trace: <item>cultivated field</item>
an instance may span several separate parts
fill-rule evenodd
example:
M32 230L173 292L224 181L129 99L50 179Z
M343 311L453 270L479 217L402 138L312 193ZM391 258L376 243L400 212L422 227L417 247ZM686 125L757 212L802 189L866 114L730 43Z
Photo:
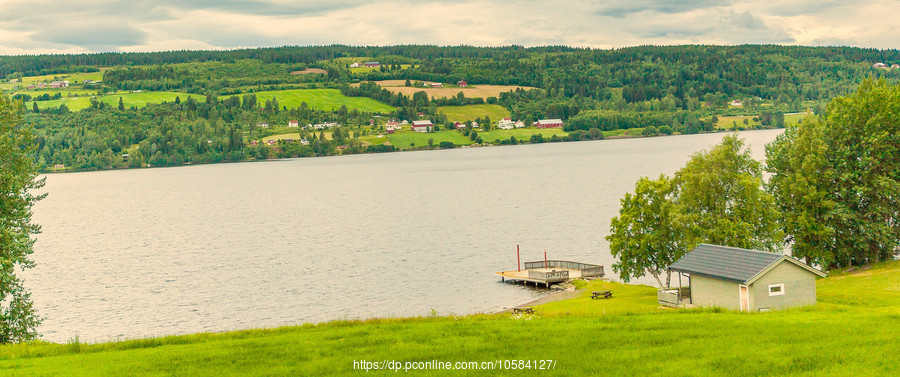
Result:
M152 103L173 102L177 96L183 101L192 96L196 101L204 101L205 97L200 95L177 92L149 92L133 93L129 92L127 93L117 93L99 97L99 100L111 106L118 106L119 97L121 97L126 108L133 106L138 107L142 107ZM64 103L72 111L78 111L90 107L90 94L77 97L63 97L62 99L45 101L32 101L26 104L26 109L31 110L34 102L38 104L39 109L44 110L58 107ZM44 92L36 92L41 95Z
M506 130L497 129L493 129L489 131L482 132L478 132L478 136L486 143L493 143L497 140L506 140L514 137L521 142L523 140L528 141L532 135L539 134L543 135L545 140L550 138L554 135L561 137L568 135L568 133L559 128L544 129L530 128L522 128L518 129Z
M536 315L488 315L429 317L359 321L341 321L295 327L154 338L98 344L83 344L74 340L65 344L36 343L0 346L0 368L9 376L42 375L90 376L97 375L236 375L259 376L318 375L351 376L361 375L396 376L400 372L380 370L367 372L360 368L360 361L397 360L401 369L408 363L435 360L443 362L476 362L484 368L409 371L410 375L472 376L523 375L578 376L723 376L888 376L900 373L900 320L900 263L892 262L855 274L836 273L817 282L818 302L817 306L764 313L742 313L712 309L675 310L658 306L655 288L603 282L589 283L576 298L536 306ZM588 297L593 290L612 290L612 299L592 300ZM511 370L508 360L531 360L529 366ZM538 360L553 360L541 369ZM495 367L498 359L505 368Z
M716 126L719 129L747 128L759 126L759 122L752 119L757 116L721 116ZM810 113L792 113L784 115L785 125L797 124ZM747 126L742 122L746 119L748 122Z
M263 106L266 100L277 99L279 107L285 106L289 108L300 107L302 102L306 102L310 108L327 111L338 110L342 105L346 105L349 111L355 109L361 111L379 113L390 113L395 109L388 105L369 98L361 97L352 97L344 96L338 89L296 89L292 90L270 91L255 92L259 106Z
M469 120L473 120L487 116L494 125L500 120L510 116L510 111L500 105L484 104L477 105L455 106L446 106L438 107L438 110L444 113L449 121L453 122L457 121L462 122Z
M291 74L297 75L314 74L327 74L327 71L323 69L315 68L309 68L304 70L291 72Z
M421 91L428 93L430 97L441 98L452 97L456 96L459 92L463 92L466 97L473 98L479 97L483 98L492 97L498 97L500 93L511 91L517 88L530 89L534 88L519 86L495 85L470 85L466 88L462 88L443 83L449 87L439 88L405 87L405 80L384 80L380 81L376 81L377 84L394 93L400 93L410 96L415 93Z
M447 141L452 142L456 145L469 145L474 143L468 137L464 136L455 130L445 130L431 133L421 133L410 131L402 131L386 136L391 144L400 149L410 149L428 146L428 139L433 139L433 146L437 147L441 141Z

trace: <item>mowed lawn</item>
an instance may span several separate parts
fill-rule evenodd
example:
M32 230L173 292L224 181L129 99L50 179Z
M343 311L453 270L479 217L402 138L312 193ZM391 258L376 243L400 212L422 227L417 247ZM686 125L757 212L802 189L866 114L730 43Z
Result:
M98 344L20 344L0 347L0 369L4 375L92 376L103 375L156 376L173 375L210 376L230 375L267 376L320 375L348 376L365 375L399 375L394 371L366 371L353 367L361 362L399 361L401 369L409 362L439 361L444 362L475 362L489 369L415 370L408 375L435 376L510 376L533 375L570 376L877 376L888 376L900 374L900 274L899 262L892 262L859 273L829 277L818 281L819 305L766 313L742 313L710 309L676 310L657 306L655 288L603 282L590 283L577 298L536 306L536 315L513 315L507 314L344 321L284 328L155 338ZM497 369L496 360L532 360L529 370ZM613 299L590 300L590 290L613 290ZM549 370L536 370L534 360L553 360Z
M392 112L394 108L381 102L365 97L351 97L345 96L337 89L296 89L292 90L268 91L255 92L259 106L263 106L267 100L277 99L279 107L285 106L289 108L300 107L302 102L306 102L309 107L313 109L328 111L337 110L343 105L347 106L348 110L356 109L360 111L385 114Z
M431 133L422 133L411 131L399 131L393 134L388 135L387 138L391 144L400 149L407 149L428 146L428 140L433 138L433 146L437 147L440 142L447 141L452 142L456 145L468 145L473 144L472 140L455 130L445 130Z
M438 107L439 111L444 113L449 121L453 122L457 121L462 122L473 120L487 116L491 121L493 126L502 119L510 116L509 110L500 105L486 104L479 104L477 105L453 106L444 106Z
M174 102L177 96L183 101L192 96L196 101L205 101L205 97L200 95L177 92L142 92L138 93L126 92L99 96L99 100L111 106L118 106L119 97L121 97L126 108L133 106L140 108L152 103ZM44 110L58 107L62 104L66 104L70 111L78 111L90 107L90 95L85 95L76 97L64 97L57 100L41 101L32 101L26 104L27 109L31 110L34 102L38 104L39 109Z

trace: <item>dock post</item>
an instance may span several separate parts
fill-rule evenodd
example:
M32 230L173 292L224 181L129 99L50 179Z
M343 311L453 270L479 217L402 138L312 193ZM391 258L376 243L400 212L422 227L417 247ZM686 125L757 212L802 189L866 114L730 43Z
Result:
M518 271L521 271L520 254L519 250L519 246L517 243L517 267Z

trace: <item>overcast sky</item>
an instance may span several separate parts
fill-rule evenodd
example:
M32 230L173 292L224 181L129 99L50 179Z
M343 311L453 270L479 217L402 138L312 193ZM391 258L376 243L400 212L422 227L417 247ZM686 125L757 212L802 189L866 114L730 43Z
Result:
M900 48L900 0L811 0L789 1L767 0L732 1L726 0L571 0L540 1L522 0L495 1L473 0L372 1L366 0L267 1L221 0L174 1L170 0L82 0L76 1L0 0L0 54L74 53L116 51L152 51L194 49L228 49L246 47L335 44L370 45L419 44L495 46L515 44L529 46L559 44L574 46L607 48L649 44L768 44L841 45L881 48Z

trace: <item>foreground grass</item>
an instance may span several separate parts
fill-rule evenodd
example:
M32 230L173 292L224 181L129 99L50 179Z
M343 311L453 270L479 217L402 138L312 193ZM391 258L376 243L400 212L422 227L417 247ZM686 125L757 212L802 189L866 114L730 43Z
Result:
M339 322L276 329L168 337L99 344L25 344L0 347L0 375L71 375L75 376L118 375L158 376L171 375L339 375L358 375L364 371L354 369L353 361L487 361L516 359L556 359L555 370L494 370L410 371L417 375L457 375L515 376L534 373L542 375L699 376L741 375L766 376L796 375L801 376L896 375L900 370L900 296L900 264L894 262L856 274L839 274L819 281L819 305L777 312L746 314L714 310L678 310L658 308L654 288L595 282L584 288L579 298L538 306L536 316L490 315ZM590 290L613 289L615 298L607 300L589 300ZM377 371L372 375L395 375L395 372Z

